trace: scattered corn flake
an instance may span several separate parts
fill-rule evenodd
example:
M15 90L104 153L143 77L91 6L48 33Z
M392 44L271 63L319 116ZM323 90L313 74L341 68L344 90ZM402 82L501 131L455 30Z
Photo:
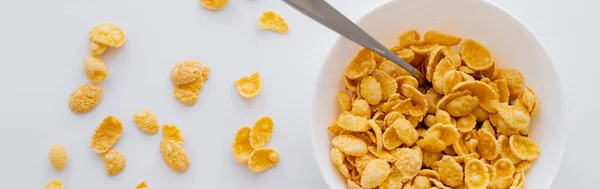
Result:
M351 98L349 94L344 91L338 91L337 96L338 102L340 105L340 109L341 107L342 112L346 112L351 110Z
M481 125L480 131L481 130L489 133L493 136L496 136L495 130L491 124L489 120L484 121Z
M206 8L210 10L217 10L222 8L227 4L229 0L200 0L200 3Z
M391 170L386 179L379 185L379 189L396 189L401 188L403 184L402 179L402 178L398 169L392 165Z
M236 161L246 164L248 161L250 155L254 150L254 149L250 144L250 134L251 128L247 126L245 126L241 128L236 132L235 137L232 143L232 153Z
M472 113L462 117L459 117L457 121L456 126L459 132L464 133L470 132L470 131L474 129L477 123L476 120L476 118Z
M64 184L63 186L62 180L56 179L52 179L54 180L49 181L45 187L45 189L64 189Z
M447 155L443 157L437 163L434 170L440 175L440 180L446 185L451 187L455 187L460 185L463 184L463 169L461 165L457 162L456 163L455 159L450 156Z
M493 165L496 171L496 176L499 177L512 177L516 171L516 169L512 161L506 158L500 158Z
M517 130L528 130L531 120L529 113L530 112L524 111L517 109L516 105L511 106L506 103L500 103L496 105L496 107L498 114L507 125L511 128Z
M465 133L461 133L459 138L453 145L454 151L460 156L464 156L469 154L470 152L470 151L467 146L466 143L465 139L467 134Z
M190 83L197 80L198 79L202 78L203 66L200 61L193 59L189 59L180 62L175 65L172 69L170 73L170 79L173 84L177 86L177 85L181 85Z
M432 50L428 55L426 60L427 62L425 69L426 78L427 80L432 82L433 80L433 75L437 66L441 61L444 57L442 50L448 47L442 46L435 46ZM450 67L454 67L454 63L452 63L449 57L446 61L452 66Z
M428 108L428 113L431 114L435 114L436 110L436 106L437 104L443 96L435 91L435 89L429 89L424 95L427 100ZM416 83L416 78L415 81Z
M102 60L99 59L92 56L89 56L84 59L83 69L85 74L90 81L95 82L102 82L106 79L108 74L107 69L105 65Z
M355 80L351 80L346 77L344 77L344 83L345 89L350 91L353 92L357 91L356 88L358 84L359 83Z
M387 151L383 150L381 151L377 151L377 148L374 146L369 146L368 149L369 152L377 157L377 158L385 160L392 163L396 161L397 160L396 157L391 154Z
M175 98L182 103L186 105L191 106L195 104L197 102L200 90L203 86L203 82L200 78L190 83L176 86L175 85L174 92L174 98Z
M357 100L356 100L352 103L351 114L356 116L363 117L367 119L371 118L371 108L367 101L363 99L359 99Z
M394 111L389 113L385 116L384 121L387 126L391 126L396 120L401 119L406 119L406 117L402 114L396 111Z
M289 30L288 26L284 19L279 15L271 11L265 11L261 16L259 19L259 27L262 29L266 29L274 31L283 34L287 33ZM227 1L225 0L218 0L221 1Z
M470 115L472 111L476 109L479 105L479 100L477 96L465 95L464 95L449 101L445 108L445 109L449 114L455 117L460 117Z
M369 130L370 128L368 124L367 126L368 119L364 117L357 116L350 114L341 114L337 121L337 125L341 128L345 130L357 132L364 132Z
M484 109L479 106L480 107L478 107L472 111L472 114L476 117L476 121L479 122L483 122L489 119L488 114L488 112L484 110Z
M526 161L521 161L520 163L516 164L515 171L516 172L525 172L529 170L532 166L532 161L528 160L524 160Z
M350 179L347 179L347 181L348 189L362 189L362 187L355 182Z
M92 28L88 35L89 39L93 42L111 47L119 47L123 45L125 43L126 37L124 33L121 28L120 29L117 25L110 23L103 23Z
M184 172L188 169L190 164L190 160L188 155L181 145L181 144L173 140L163 139L160 144L160 152L163 159L165 163L170 169L176 172ZM252 156L249 158L252 159Z
M469 189L486 189L489 183L489 179L490 177L488 169L484 162L480 160L476 159L472 159L465 164L465 177L464 181L466 185Z
M54 169L59 171L64 169L66 165L68 160L66 151L65 147L61 144L59 143L58 143L51 145L48 155L49 160Z
M444 189L453 189L451 188L446 186L440 181L433 178L429 178L429 179L435 186L435 188Z
M402 85L401 88L402 95L403 95L408 98L410 98L412 102L415 106L410 110L410 115L420 117L418 116L423 116L426 114L428 105L427 99L426 99L424 94L423 94L417 89L412 86L408 85Z
M376 138L374 139L377 139L373 142L376 143L377 152L381 152L383 148L383 143L382 139L383 139L382 135L382 131L380 127L374 122L376 121L370 120L369 120L367 124L368 124L373 131ZM371 133L370 131L367 133Z
M381 70L385 72L390 76L394 78L396 78L400 76L410 76L412 77L410 73L396 64L388 60L387 60L383 62L376 68L379 70ZM398 86L401 86L400 82L399 84L398 82Z
M431 136L426 136L426 137L416 142L418 143L416 143L423 151L434 152L439 152L443 151L446 147L445 142L435 137Z
M183 145L184 141L184 138L181 131L176 125L170 124L164 124L162 128L162 135L163 139L168 140L172 140L181 145Z
M397 161L393 164L398 170L403 182L407 181L415 177L421 169L423 160L422 151L419 149L399 148L397 152Z
M401 50L396 52L396 55L407 62L409 62L413 61L415 57L415 53L410 49L403 49Z
M457 67L461 67L462 63L462 60L460 55L459 52L456 51L451 48L443 48L442 50L442 54L446 57L447 57L452 61L456 68Z
M478 71L482 71L488 69L492 66L493 62L493 58L491 54L488 49L481 44L471 39L465 39L462 43L460 50L461 57L466 66L467 66L473 70Z
M330 152L330 159L334 165L343 176L347 178L351 178L350 173L348 169L344 164L345 157L343 153L337 148L332 148Z
M499 113L495 113L493 114L489 114L489 120L492 124L492 125L496 127L496 130L498 134L509 135L517 135L519 134L519 130L514 129L508 126L498 114Z
M360 185L364 188L374 188L378 186L386 179L389 174L391 170L390 166L385 160L379 159L374 159L368 163L362 172L360 181Z
M335 135L339 135L342 130L343 132L343 129L338 126L337 121L333 121L332 124L331 123L329 127L328 125L328 130L331 134Z
M273 132L274 126L274 125L273 121L271 117L266 116L258 119L254 124L250 132L250 143L253 148L258 149L264 147L264 146L270 139Z
M139 129L146 133L151 134L157 134L160 129L160 126L157 120L157 117L148 109L142 109L134 114L133 118L134 122Z
M419 42L420 38L420 36L418 32L414 30L411 29L403 33L399 36L399 48L402 49L410 46L411 45L416 43Z
M481 107L487 111L491 113L496 113L495 105L499 103L499 99L498 95L494 90L494 89L485 83L480 81L466 81L460 83L456 85L452 88L452 92L461 91L470 91L473 95L478 97Z
M517 98L524 88L524 83L525 81L523 76L518 70L511 68L499 68L498 70L498 74L495 79L506 79L508 88L510 93L510 96L509 101L511 101Z
M258 95L261 89L261 85L260 74L259 72L254 72L253 74L249 76L245 76L235 81L235 85L239 94L244 97L247 98L253 98Z
M430 30L424 33L424 40L426 43L443 45L446 46L453 46L457 45L461 42L462 38L438 31L432 30Z
M481 157L486 159L489 160L493 160L497 158L499 154L500 150L498 141L496 139L493 134L486 131L480 129L477 133L478 139L477 151L480 155Z
M144 181L141 182L141 183L136 186L136 189L150 189Z
M439 109L436 112L435 117L436 115L436 123L447 124L452 124L452 118L446 111Z
M459 69L458 70L468 74L474 74L477 72L475 71L470 68L466 66L461 66L457 68Z
M500 102L508 102L510 97L510 93L506 79L496 79L498 80L494 80L493 83L496 84L498 90L499 98Z
M535 142L530 139L529 138L517 135L512 135L509 139L509 144L511 151L514 155L520 159L525 160L533 160L540 156L540 151L539 147Z
M422 176L416 176L412 181L412 185L413 189L430 189L431 185L431 183L428 177Z
M390 150L394 149L398 147L402 144L402 140L401 140L393 127L388 127L384 132L382 138L383 136L383 145L386 149Z
M428 54L434 50L436 48L440 46L437 44L429 44L425 43L422 41L421 41L410 45L410 49L416 53L417 54L424 56Z
M458 91L447 94L440 99L437 103L436 106L436 110L444 110L448 103L457 98L465 95L469 95L473 94L470 92L472 91L466 90L462 91ZM446 114L448 114L447 111ZM449 115L448 116L449 118Z
M279 161L280 157L279 153L275 150L271 148L259 148L261 149L256 149L250 156L250 158L248 164L249 168L254 172L262 172L276 165Z
M118 117L114 116L108 116L100 123L96 129L94 134L92 137L91 145L94 152L101 154L106 152L110 150L117 142L121 136L123 131L122 123Z
M79 114L86 113L90 111L96 107L99 103L103 96L103 91L101 87L97 85L91 84L83 84L75 90L71 94L69 102L69 105L72 111Z
M98 56L104 52L106 50L107 46L102 44L97 43L92 41L90 41L88 48L88 49L93 56Z
M443 156L442 152L432 152L424 151L423 154L423 165L426 167L432 168L435 166L436 162L440 160Z
M346 154L354 156L361 156L365 155L368 151L367 149L367 145L365 141L353 135L346 134L342 134L333 138L332 143L332 145L338 148L343 152Z
M395 129L398 136L401 141L409 146L412 146L418 139L418 134L416 130L412 124L407 120L403 119L397 119L392 126Z
M529 87L526 87L523 91L519 96L518 98L523 104L531 115L535 114L539 101L537 96L533 90Z
M373 76L367 76L362 79L360 83L360 93L365 99L369 104L374 105L379 104L383 98L383 93L381 85Z
M392 95L396 93L398 88L398 85L395 79L387 74L386 72L379 70L375 70L372 74L371 76L373 77L380 83L382 92L382 100L386 100Z
M123 171L126 165L126 161L125 156L121 153L117 151L109 150L109 151L103 154L102 153L102 157L108 176L113 176L118 174Z
M429 136L437 138L441 140L445 143L446 146L449 146L455 143L458 139L460 135L456 127L452 125L439 123L434 125L428 129L425 135L425 138Z
M433 178L437 180L440 180L440 176L439 173L433 170L429 169L422 169L422 171L421 169L417 175L420 176L425 176L431 178ZM440 158L441 160L441 157Z

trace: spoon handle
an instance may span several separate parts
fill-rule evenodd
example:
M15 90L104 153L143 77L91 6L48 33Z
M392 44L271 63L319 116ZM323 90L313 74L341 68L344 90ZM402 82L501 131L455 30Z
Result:
M417 69L402 59L378 42L363 30L334 8L329 4L323 0L282 0L297 10L316 21L345 37L370 50L395 63L409 72L418 79L420 83L425 84L427 83L423 74Z

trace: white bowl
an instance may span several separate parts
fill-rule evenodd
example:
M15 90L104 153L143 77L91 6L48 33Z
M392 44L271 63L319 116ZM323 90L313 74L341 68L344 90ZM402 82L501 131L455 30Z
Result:
M461 37L473 39L483 44L491 51L499 66L516 68L521 71L525 78L526 84L534 89L540 100L540 112L532 119L530 135L532 139L538 143L541 149L541 156L534 162L533 166L526 174L525 184L526 188L550 188L561 164L567 133L567 129L563 117L566 108L563 99L559 78L549 55L533 33L517 19L502 9L486 1L472 0L454 0L450 1L430 0L395 0L387 3L373 10L358 20L357 24L376 39L389 48L397 44L399 34L409 29L416 29L421 35L427 30L437 30L450 33ZM312 136L314 151L322 176L330 188L346 188L345 180L331 163L329 157L332 136L328 134L327 127L337 116L339 112L336 96L337 91L343 89L343 72L349 62L362 47L341 36L336 42L324 63L319 75L316 85L316 92L314 98L314 110L312 128Z

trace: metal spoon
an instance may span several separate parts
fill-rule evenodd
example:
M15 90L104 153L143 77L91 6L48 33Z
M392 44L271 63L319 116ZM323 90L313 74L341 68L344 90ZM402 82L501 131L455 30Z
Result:
M286 3L302 13L325 26L343 36L368 49L393 62L411 73L425 89L429 89L430 85L425 78L425 75L420 71L399 57L369 35L363 30L334 8L329 4L323 0L282 0Z

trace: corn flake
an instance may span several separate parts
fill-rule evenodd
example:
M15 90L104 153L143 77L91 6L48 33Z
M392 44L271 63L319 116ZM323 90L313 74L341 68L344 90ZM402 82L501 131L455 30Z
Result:
M380 101L383 100L383 95L381 83L378 82L375 78L371 76L367 76L362 79L360 83L360 93L365 99L369 104L374 105L379 104Z
M415 53L410 49L403 49L396 52L396 55L407 62L409 62L413 61L415 57Z
M432 168L435 166L436 162L440 160L443 156L442 152L430 152L424 151L423 154L423 165L426 167Z
M51 164L55 170L59 170L59 171L64 169L66 165L68 160L66 151L65 147L61 144L60 143L56 143L50 147L50 149L48 153L48 157Z
M352 107L351 112L353 115L363 117L367 119L371 118L371 108L368 103L368 102L363 99L358 99L360 100L356 100L352 103Z
M184 138L180 129L175 125L169 124L164 124L162 130L162 135L163 139L168 140L172 140L177 143L181 145L183 145L184 141Z
M481 44L471 39L467 39L463 41L463 42L460 48L461 57L466 66L476 71L480 71L488 69L492 66L493 62L493 58L491 54L488 49Z
M419 172L422 166L423 158L421 150L419 149L400 148L397 152L397 161L393 165L398 169L401 176L403 182L407 181L415 177Z
M151 134L157 134L160 128L157 118L150 110L146 109L142 109L134 114L133 118L136 125L139 129L146 133Z
M489 171L487 167L483 161L475 159L472 159L465 164L465 181L464 181L466 185L469 189L486 189L486 188L489 184L489 180L490 176Z
M478 97L469 95L464 95L449 101L445 108L445 109L449 114L455 117L460 117L470 115L471 112L476 109L479 105L479 101Z
M369 130L370 128L368 124L367 126L368 119L364 117L361 117L350 114L341 114L337 121L337 125L341 128L345 130L357 132L364 132Z
M435 137L431 136L426 136L426 137L416 142L418 143L416 143L423 151L434 152L439 152L443 151L446 147L445 142Z
M174 93L174 97L182 103L186 105L191 106L195 104L197 102L200 90L203 86L203 81L200 79L198 79L194 81L193 82L181 85L175 86Z
M481 156L482 157L488 160L492 160L497 158L498 157L500 150L498 141L495 138L491 133L485 131L480 129L477 133L478 139L477 151Z
M284 19L279 15L271 11L266 11L265 10L259 19L259 27L262 29L266 29L274 31L283 34L287 33L289 30L288 26ZM207 1L228 1L226 0L204 0Z
M164 161L170 169L176 172L184 172L188 169L190 164L190 160L188 155L186 151L182 148L181 144L173 140L163 139L160 144L160 152L162 157ZM249 157L252 159L252 156Z
M89 56L84 59L84 64L83 66L84 72L90 81L95 82L102 82L107 78L108 72L107 74L107 69L105 65L102 60L99 59L92 56Z
M261 85L260 74L261 73L255 72L253 74L249 76L245 76L235 81L235 85L240 95L246 98L253 98L258 95L261 89Z
M525 172L529 170L532 166L532 161L527 160L525 161L521 161L520 163L516 164L515 171L516 172Z
M136 189L149 189L149 188L145 182L143 181L138 185L137 184Z
M458 84L452 88L452 92L461 91L465 90L470 91L473 95L478 97L481 107L487 111L491 113L496 113L495 105L499 103L499 99L498 94L494 90L494 89L485 83L480 81L466 81Z
M393 94L395 94L398 88L398 85L395 79L389 76L386 72L379 70L375 70L372 74L371 76L375 78L381 85L382 95L382 100L386 100Z
M62 180L56 179L54 179L47 183L47 186L46 184L45 189L64 189L64 184L63 186Z
M119 152L111 150L109 150L109 151L103 154L102 157L108 176L113 176L122 172L125 167L126 163L126 160L123 154Z
M385 160L389 162L394 162L397 160L396 157L391 154L387 151L383 150L378 152L375 146L369 146L368 149L369 152L377 157L377 158Z
M440 180L446 185L451 187L455 187L461 185L463 182L463 169L461 165L459 163L455 161L455 159L450 156L443 156L437 163L434 170L438 173L440 174Z
M509 101L511 101L517 98L524 88L524 83L525 81L523 76L518 70L511 68L499 68L498 71L497 79L506 79L508 88L510 93L510 96Z
M355 182L349 179L347 179L347 184L349 189L362 189L362 187Z
M377 152L381 152L383 148L382 134L382 130L381 129L373 120L369 120L367 124L370 126L373 131L375 136L375 140L373 140L374 144L375 142L377 146ZM370 131L366 133L371 133Z
M461 42L462 38L458 37L452 35L437 31L433 30L430 30L424 33L424 40L426 43L443 45L446 46L453 46L457 45Z
M258 149L264 147L264 146L270 139L273 132L274 126L273 121L270 117L266 116L258 119L255 123L250 132L250 143L253 148Z
M98 105L103 96L103 91L101 87L97 85L91 84L83 84L78 88L74 91L72 93L69 101L69 105L72 111L79 114L86 113L90 111Z
M100 123L96 129L91 141L93 151L99 154L105 153L113 147L118 141L122 134L123 128L120 119L115 116L108 116Z
M496 105L496 109L498 110L498 114L502 119L510 128L521 131L522 130L528 130L531 119L529 113L530 112L519 110L516 105L514 106L509 106L508 103L500 103Z
M457 128L459 132L464 133L470 132L470 131L474 129L477 123L476 121L476 117L472 114L468 114L468 115L458 118L456 125Z
M102 44L97 43L92 41L91 40L88 46L88 49L93 56L98 56L104 52L106 50L107 46Z
M401 141L409 146L412 146L418 139L418 134L416 130L412 124L407 120L403 119L397 119L392 126L395 129L398 136Z
M420 38L420 36L418 32L414 30L408 30L400 35L399 38L399 47L400 49L408 47L411 45L416 43L419 42Z
M396 78L400 76L410 76L412 77L410 73L396 64L388 60L387 60L383 62L377 67L377 69L385 72L391 77ZM401 86L400 82L399 84L398 82L398 86Z
M365 155L368 151L366 142L363 140L353 135L343 134L337 136L333 138L332 143L332 145L336 147L342 151L344 153L348 155L357 156L361 156Z
M428 178L424 176L416 176L412 181L412 185L413 189L429 189L431 187L431 183L429 179L430 178Z
M241 163L247 163L250 155L254 150L254 149L250 144L250 134L251 128L247 126L245 126L241 128L236 132L235 137L232 143L232 153L236 161L237 161Z
M386 149L390 150L394 149L398 147L402 144L402 140L401 140L396 132L396 129L392 127L388 127L384 132L382 138L383 136L383 145Z
M344 155L338 148L332 148L330 152L330 159L332 162L344 177L349 178L351 178L348 168L344 165L345 156Z
M428 44L421 41L410 45L410 49L416 53L417 54L424 56L428 54L438 47L440 46L437 44Z
M484 121L481 125L480 131L481 130L489 133L493 136L497 136L496 135L495 131L489 120Z
M390 166L385 160L379 159L374 159L368 163L362 172L361 177L360 183L363 188L374 188L380 185L386 179L389 174L391 170Z
M351 98L349 94L343 91L338 91L337 96L338 102L340 105L340 109L341 107L342 112L346 112L351 110Z
M363 49L361 50L360 50L347 67L345 71L345 76L349 79L358 79L369 74L374 70L376 66L376 61L375 63L373 52L372 52L367 49ZM383 65L385 62L381 64Z
M88 35L89 39L93 42L111 47L119 47L123 45L125 43L126 37L123 31L117 25L110 23L103 23L92 28Z
M538 145L533 141L529 138L517 135L512 135L509 139L509 144L511 151L514 155L520 159L525 160L533 160L537 158L540 154L540 150Z
M429 136L437 138L441 140L445 143L446 146L449 146L455 143L458 139L460 134L459 134L458 130L454 126L446 124L436 124L429 128L424 136L427 137Z
M396 167L392 166L391 169L391 170L386 179L380 184L379 189L396 189L401 188L403 184L402 179L402 178L399 171Z
M228 2L230 0L200 0L200 3L206 8L212 10L216 10L220 9L225 6Z
M425 69L426 79L433 82L433 75L435 72L435 68L436 70L438 65L444 57L442 56L444 56L442 52L443 49L447 47L443 46L436 46L429 54L426 59L427 63ZM450 64L450 67L453 67L454 65L449 58L445 60ZM446 70L442 72L446 72L450 69L446 69ZM446 67L448 66L444 66L442 67Z

